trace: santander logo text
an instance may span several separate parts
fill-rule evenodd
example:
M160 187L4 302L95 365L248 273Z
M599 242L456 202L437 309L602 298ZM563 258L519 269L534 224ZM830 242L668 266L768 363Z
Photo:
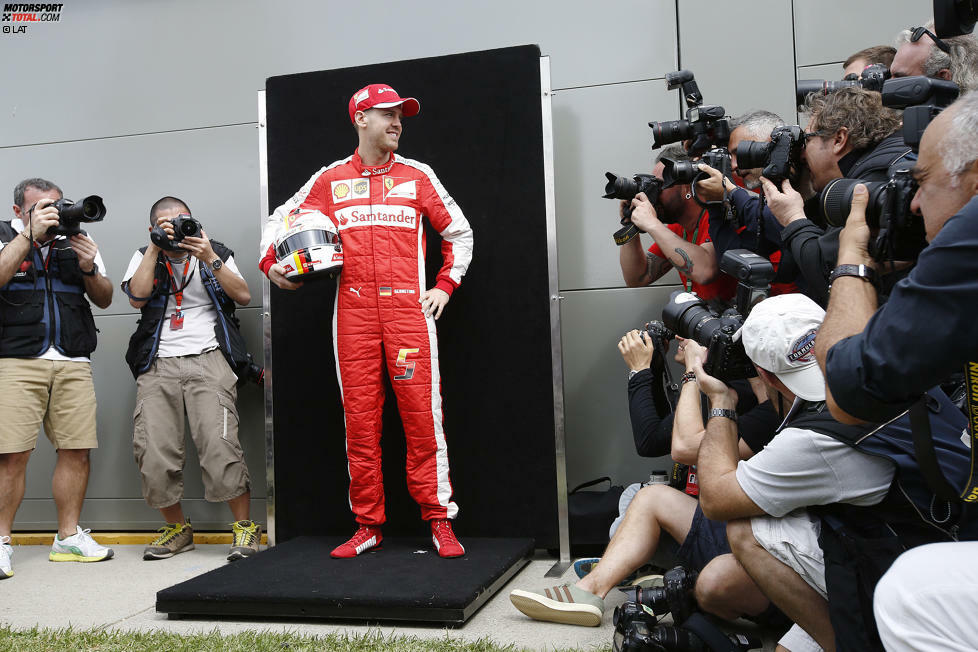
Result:
M387 226L414 229L417 224L417 215L414 208L405 206L376 207L352 206L335 211L341 229L365 226Z

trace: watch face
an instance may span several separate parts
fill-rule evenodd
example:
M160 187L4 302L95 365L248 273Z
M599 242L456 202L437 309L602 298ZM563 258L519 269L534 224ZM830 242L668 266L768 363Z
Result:
M212 269L216 271L216 270L220 269L223 265L223 264L222 260L218 258L214 261L211 264Z

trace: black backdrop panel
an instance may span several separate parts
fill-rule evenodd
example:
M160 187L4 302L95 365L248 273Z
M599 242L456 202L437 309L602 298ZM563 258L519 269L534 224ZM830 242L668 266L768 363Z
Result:
M420 99L421 114L405 119L398 154L429 163L474 227L474 259L438 323L445 428L455 500L460 508L455 530L462 536L531 536L539 546L557 547L556 485L548 272L539 47L520 47L268 78L266 90L269 201L271 208L283 203L322 166L352 154L358 141L348 116L349 96L368 83L389 83L402 95ZM354 526L349 506L344 424L330 336L335 282L315 281L292 293L271 288L276 535L280 542L302 535L349 535ZM384 535L419 535L428 531L406 489L404 436L388 382L383 441L387 518ZM441 264L439 236L428 226L428 278L433 280Z

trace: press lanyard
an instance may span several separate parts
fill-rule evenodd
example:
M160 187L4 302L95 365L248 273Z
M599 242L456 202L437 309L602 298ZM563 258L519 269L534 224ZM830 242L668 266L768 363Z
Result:
M170 326L171 330L182 330L184 318L181 311L182 299L183 293L182 288L174 293L176 304L176 311L171 315L170 322ZM170 276L172 287L178 287L171 265L169 260L165 260L166 267ZM190 262L190 255L185 263L182 278L186 280Z
M705 208L701 213L698 219L696 229L694 230L692 240L689 240L688 233L684 227L683 231L683 239L697 245L698 233L703 216L706 212ZM684 289L688 292L692 292L692 279L688 278L683 274L681 277Z

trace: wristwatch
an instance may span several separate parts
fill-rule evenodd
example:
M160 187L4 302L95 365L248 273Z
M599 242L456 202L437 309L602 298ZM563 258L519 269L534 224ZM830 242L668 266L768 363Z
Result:
M738 417L736 410L714 408L710 410L708 418L721 417L728 418L737 423Z
M836 267L831 273L828 279L830 289L832 284L837 279L844 276L850 276L860 278L874 285L875 286L877 279L876 271L872 268L862 264L857 265L847 264L843 264Z
M216 272L223 267L223 261L219 258L214 259L210 264L211 269Z
M85 276L94 276L98 274L99 268L97 264L93 263L92 269L88 272L83 271L85 270L80 270L81 274Z
M634 369L629 371L627 380L629 381L643 369L635 370Z

